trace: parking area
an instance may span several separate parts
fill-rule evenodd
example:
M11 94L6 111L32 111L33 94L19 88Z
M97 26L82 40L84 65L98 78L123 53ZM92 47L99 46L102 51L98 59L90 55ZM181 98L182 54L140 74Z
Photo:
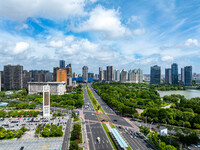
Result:
M22 150L20 149L27 150L46 150L44 149L53 150L61 150L62 142L63 144L63 138L51 138L43 139L45 138L42 138L38 139L18 140L15 139L11 140L4 140L0 141L0 150Z
M68 119L69 119L68 115L66 118L66 116L64 117L49 117L45 118L41 117L34 118L30 117L24 118L5 118L0 120L0 126L5 128L6 129L17 130L21 128L23 126L25 126L28 130L29 131L34 131L38 124L44 124L44 125L48 124L53 125L51 124L56 124L57 126L62 125L64 127L66 124Z

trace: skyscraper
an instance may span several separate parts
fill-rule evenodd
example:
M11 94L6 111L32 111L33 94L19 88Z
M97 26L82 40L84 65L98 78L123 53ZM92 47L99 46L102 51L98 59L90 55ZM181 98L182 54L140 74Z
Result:
M171 84L172 83L171 80L171 68L166 68L165 71L165 83L167 84Z
M132 83L138 83L139 82L138 75L139 75L137 71L138 70L129 70L128 75L128 81Z
M151 67L150 76L150 84L160 84L161 82L161 67L156 65L155 65Z
M121 72L121 77L120 81L122 82L126 82L128 79L128 72L127 71L123 69Z
M143 71L141 69L137 69L138 78L138 82L141 83L143 82Z
M0 92L1 90L1 71L0 73Z
M184 73L184 68L181 68L181 83L184 84L185 84Z
M115 69L114 72L114 80L116 81L120 81L120 74L121 74L120 70Z
M175 63L174 62L171 66L171 74L172 84L178 84L178 65Z
M105 81L113 81L113 66L107 66L107 80Z
M87 66L83 66L82 69L82 81L84 82L88 82L88 67Z
M103 70L103 77L104 75L103 80L107 81L107 70Z
M192 66L187 66L185 67L184 68L184 82L186 86L188 86L192 85Z
M17 65L15 66L8 65L4 66L4 88L9 89L19 89L23 88L23 77L22 79L23 73L23 66Z
M65 61L64 60L60 60L59 63L60 68L65 68Z
M99 81L102 81L103 79L103 72L102 67L99 67Z

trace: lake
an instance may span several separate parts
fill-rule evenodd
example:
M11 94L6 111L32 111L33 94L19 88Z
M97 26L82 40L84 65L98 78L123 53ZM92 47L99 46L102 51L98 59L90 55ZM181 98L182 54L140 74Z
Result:
M158 91L158 93L159 93L161 97L165 96L165 95L178 94L185 96L185 98L190 99L196 97L200 97L200 90L192 89L188 89L186 90L182 90L178 91L180 90L176 91Z
M0 107L3 106L7 106L9 104L6 102L0 102Z

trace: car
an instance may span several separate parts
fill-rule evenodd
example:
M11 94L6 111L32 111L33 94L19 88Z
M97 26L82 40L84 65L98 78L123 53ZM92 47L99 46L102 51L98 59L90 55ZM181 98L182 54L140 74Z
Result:
M191 146L197 148L197 146L193 144L191 144Z
M115 119L112 121L117 122L117 120Z
M200 144L198 144L197 147L200 148Z
M154 128L152 128L150 129L155 131L157 129Z

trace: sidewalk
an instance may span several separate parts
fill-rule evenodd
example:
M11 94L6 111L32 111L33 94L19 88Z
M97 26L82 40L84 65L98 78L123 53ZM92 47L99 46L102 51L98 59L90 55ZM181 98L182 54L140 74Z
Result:
M87 143L88 143L87 138L86 124L84 123L85 121L83 113L83 110L79 110L79 115L81 120L82 134L82 142L84 143L79 144L79 147L83 147L83 150L89 150L89 147Z

